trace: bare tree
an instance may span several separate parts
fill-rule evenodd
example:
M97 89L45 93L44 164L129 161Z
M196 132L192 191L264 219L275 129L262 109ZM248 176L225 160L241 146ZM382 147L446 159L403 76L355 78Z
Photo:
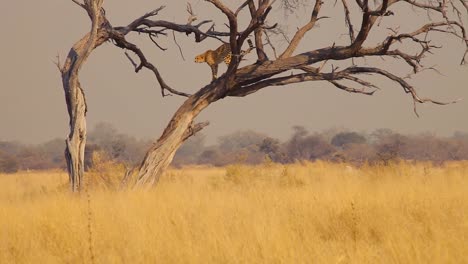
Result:
M265 0L247 0L233 10L220 0L205 0L227 17L229 32L216 31L214 21L205 20L195 24L197 18L192 8L188 7L189 16L187 24L179 24L167 21L154 19L163 8L158 8L136 19L125 26L114 27L107 19L102 5L104 0L71 0L86 11L92 22L91 31L73 46L63 66L58 63L62 76L70 120L70 133L67 139L66 155L72 190L79 190L83 175L83 158L86 139L86 104L84 94L78 79L79 70L92 51L106 41L110 40L118 47L133 52L138 58L137 63L126 53L138 73L143 67L153 72L164 96L170 94L187 97L185 101L175 113L161 136L148 151L137 170L137 186L153 186L171 162L176 151L185 140L205 127L208 123L193 124L198 114L212 103L226 97L243 97L265 88L309 81L327 81L337 88L352 93L371 95L379 88L365 76L374 75L391 80L413 99L415 112L417 103L432 103L442 105L453 102L442 102L420 97L414 88L405 77L401 77L380 66L369 65L358 58L379 57L406 62L414 75L426 68L422 64L422 59L438 47L431 43L431 33L438 33L461 40L467 48L468 41L463 23L467 16L468 8L464 0L383 0L370 2L366 0L342 0L340 5L335 1L326 2L344 11L336 18L344 20L349 36L349 45L333 45L296 54L296 50L306 35L322 19L329 17L322 13L323 1L317 0L312 7L309 21L297 31L286 47L275 60L270 59L266 48L271 48L276 55L278 48L268 34L278 31L275 24L269 27L265 21L273 8L287 8L292 10L304 1L296 0L283 0L279 1ZM149 62L140 48L126 39L126 34L137 33L148 36L160 48L154 37L165 35L169 31L195 35L195 42L200 42L207 38L227 39L232 52L232 59L225 74L190 95L172 88L163 78L156 66ZM400 13L424 11L428 14L424 25L414 25L414 30L407 32L400 32L396 29L391 29L389 34L376 45L364 45L372 30L377 24L391 16L399 17ZM258 60L254 63L243 67L239 66L244 54L241 50L243 43L253 33ZM332 67L326 72L325 63L332 61L349 61L351 66L343 68ZM246 27L240 29L238 15L248 9L250 21ZM420 50L415 54L410 54L410 46L415 44ZM398 6L406 6L410 11L396 11ZM462 52L461 64L465 63L466 50ZM205 24L210 26L208 30L201 29Z

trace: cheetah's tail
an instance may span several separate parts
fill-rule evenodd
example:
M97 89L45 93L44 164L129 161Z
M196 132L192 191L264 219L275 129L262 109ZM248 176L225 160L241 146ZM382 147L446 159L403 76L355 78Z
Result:
M250 50L254 49L254 46L251 40L252 39L247 39L247 44L248 42L249 48Z

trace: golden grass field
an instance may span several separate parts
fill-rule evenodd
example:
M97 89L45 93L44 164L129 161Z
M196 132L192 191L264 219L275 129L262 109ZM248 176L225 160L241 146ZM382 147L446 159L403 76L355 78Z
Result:
M196 168L172 169L162 179L157 188L149 191L118 191L110 185L112 173L120 175L116 166L114 173L101 168L89 174L92 178L91 186L100 186L90 190L92 235L89 243L87 194L74 195L67 192L67 174L59 171L37 172L23 172L12 175L0 175L0 263L288 263L468 263L468 162L451 163L437 167L427 163L401 163L388 166L365 166L359 169L342 164L315 162L290 165L265 164L260 166L230 166L226 168ZM95 256L92 262L90 247Z

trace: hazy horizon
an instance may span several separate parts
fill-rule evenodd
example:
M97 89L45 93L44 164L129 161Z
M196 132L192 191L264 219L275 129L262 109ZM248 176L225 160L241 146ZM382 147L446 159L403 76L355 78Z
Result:
M451 136L455 131L468 132L468 123L465 116L468 112L467 67L458 65L463 52L463 44L455 40L449 40L443 49L437 50L432 60L426 62L426 66L436 65L442 76L433 71L425 71L411 79L421 96L448 101L459 98L466 98L454 105L442 106L428 104L418 105L419 119L415 116L411 99L401 88L388 81L377 81L382 90L370 97L343 92L324 82L312 82L282 87L269 88L244 98L227 98L210 106L198 117L197 121L210 121L211 125L203 130L208 142L213 142L220 136L239 130L252 130L285 140L292 133L291 126L303 125L310 131L321 131L335 127L368 132L380 128L387 128L406 134L428 132L443 136ZM0 141L16 140L27 143L39 143L55 138L65 138L68 132L68 119L60 76L54 62L58 53L63 62L70 47L89 30L89 19L83 11L70 1L51 0L46 3L39 1L26 2L16 1L5 3L0 11L0 21L4 26L0 65L1 76L0 81ZM145 70L136 74L121 50L107 43L94 51L82 70L80 79L88 100L88 126L91 130L98 122L106 122L114 125L120 132L140 138L157 138L183 99L175 96L162 98L159 87L152 74ZM167 38L160 38L160 44L170 49L165 52L160 51L146 37L133 35L128 38L137 43L149 58L160 70L165 79L172 87L185 92L193 92L210 82L210 71L207 66L193 63L194 56L219 44L212 40L194 44L193 35L175 34L183 49L186 60L183 61L170 33ZM168 5L157 18L182 23L186 22L185 2L167 1L150 2L141 0L127 2L105 1L106 14L114 26L127 24L134 19L162 4ZM300 49L304 50L305 46L322 47L331 45L334 41L346 43L343 21L322 20L318 28L309 33ZM215 10L205 1L191 1L200 20L211 17ZM298 17L289 16L289 33L293 35L295 26L303 23L302 17L308 18L311 6L305 11L299 12ZM407 67L400 62L389 60L383 63L398 73L406 73ZM285 20L281 14L275 14L269 21L275 22ZM326 4L323 15L335 12L332 6ZM403 21L410 22L419 18L410 13ZM402 23L402 30L412 28L412 23ZM246 56L250 63L255 60L255 55ZM434 44L440 44L436 35ZM329 26L339 31L329 31Z
M301 127L306 128L308 133L311 134L317 133L320 135L332 136L344 132L355 132L363 135L372 137L372 134L378 130L385 130L389 129L393 132L398 133L404 136L415 136L434 135L439 138L449 138L458 136L457 133L468 134L468 131L463 131L459 130L452 133L444 135L429 131L419 131L406 133L388 128L384 127L370 130L357 130L344 127L332 127L315 130L308 129L305 125L298 124L290 127L283 136L277 137L268 132L264 132L249 128L240 128L236 130L228 131L225 133L214 136L210 136L202 131L196 134L202 134L207 145L216 145L222 137L234 134L240 132L252 132L262 134L268 137L276 138L282 142L285 142L293 136L295 132L295 127ZM88 127L88 136L94 132L95 128L103 124L107 127L104 129L115 129L115 135L123 135L133 137L138 140L153 140L153 137L140 136L126 133L122 131L114 124L103 121L102 122L98 122L91 127ZM22 140L6 140L0 138L0 142L11 142L29 145L39 145L59 139L64 141L66 137L54 136L43 140L35 142L30 142Z

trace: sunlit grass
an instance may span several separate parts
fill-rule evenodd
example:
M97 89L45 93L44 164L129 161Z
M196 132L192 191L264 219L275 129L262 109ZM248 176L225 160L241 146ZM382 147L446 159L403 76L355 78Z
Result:
M93 186L100 186L90 191L92 215L92 247L96 263L468 263L468 162L451 163L437 168L427 163L403 163L386 166L365 166L359 169L343 164L316 162L290 165L265 164L261 166L247 166L235 165L224 168L189 168L168 171L156 189L149 191L118 191L105 166L91 173ZM87 201L86 196L69 194L67 190L67 175L62 172L24 172L11 175L0 175L0 263L90 263ZM115 173L120 177L122 168L115 167Z

